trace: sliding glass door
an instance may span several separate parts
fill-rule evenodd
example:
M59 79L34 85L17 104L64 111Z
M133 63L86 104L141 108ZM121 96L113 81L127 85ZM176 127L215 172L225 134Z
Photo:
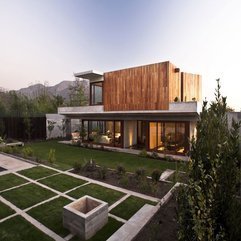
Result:
M189 130L189 126L188 122L161 122L156 121L154 122L149 122L149 148L150 150L154 150L160 152L179 154L184 154L187 152L189 144L188 143Z

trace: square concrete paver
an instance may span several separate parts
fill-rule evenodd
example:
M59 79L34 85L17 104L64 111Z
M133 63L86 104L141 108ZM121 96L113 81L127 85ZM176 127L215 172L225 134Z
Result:
M7 170L0 171L0 175L3 175L7 173L18 171L33 167L34 165L27 162L25 162L15 158L1 154L0 155L0 167Z

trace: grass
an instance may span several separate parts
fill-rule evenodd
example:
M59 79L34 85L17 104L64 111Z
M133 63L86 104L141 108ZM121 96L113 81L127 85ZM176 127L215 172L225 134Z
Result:
M25 183L28 182L28 181L14 174L10 173L11 174L8 174L0 176L0 191L2 191L6 189L12 188L12 187L20 185Z
M57 194L50 191L35 184L31 183L18 188L1 193L2 196L9 201L19 208L24 209L32 206L40 202L52 197Z
M54 240L43 233L35 227L20 216L16 216L14 217L9 219L1 223L0 224L0 237L1 241L35 241L39 240L44 241L52 241Z
M53 176L40 180L39 182L52 188L61 192L64 192L75 187L83 184L87 182L86 181L63 174L60 174Z
M115 202L125 195L124 193L111 189L103 187L99 185L95 184L89 184L87 185L86 185L70 192L67 194L70 196L77 199L85 195L93 196L95 198L108 202L109 205L113 204Z
M175 162L162 161L149 158L142 157L132 154L123 153L97 150L78 147L61 144L56 141L45 141L43 142L35 142L29 145L33 149L35 154L39 159L46 160L48 159L48 153L51 148L56 150L56 162L54 163L54 167L64 170L71 168L76 161L80 161L83 165L86 160L94 159L97 164L111 168L115 168L121 164L127 171L134 172L139 167L144 167L149 175L154 169L158 169L162 171L169 169L175 169ZM181 168L185 165L180 163L177 165Z
M157 203L148 200L133 196L130 196L125 200L109 212L111 213L126 220L127 220L131 217L141 208L146 204L156 205Z
M60 198L55 199L29 210L28 213L31 216L59 235L63 237L64 237L69 234L69 231L63 227L63 219L62 217L63 207L71 202L72 201L68 199L63 197L58 197Z
M15 211L11 209L11 208L4 204L5 203L0 202L0 219L2 219L15 213Z
M120 228L123 224L114 219L110 217L108 219L108 223L91 238L87 240L90 241L104 241L108 239L116 230ZM70 240L72 241L82 241L81 239L75 236L75 237Z
M51 169L40 166L36 166L38 167L31 167L33 168L23 170L18 172L19 173L22 175L26 176L27 177L35 180L38 179L49 176L53 174L57 173L57 172Z

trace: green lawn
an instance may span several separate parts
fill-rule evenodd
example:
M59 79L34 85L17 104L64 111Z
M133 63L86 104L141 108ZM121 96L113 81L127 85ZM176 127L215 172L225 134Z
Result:
M142 207L146 204L156 205L157 203L134 196L130 196L125 200L109 212L111 213L126 220L127 220L131 217Z
M99 165L106 166L110 168L115 168L120 164L124 166L127 171L134 172L139 167L144 167L149 175L156 168L162 171L168 168L171 169L175 169L175 163L173 162L164 161L141 157L131 154L116 152L103 151L99 150L83 148L61 144L56 141L45 141L41 142L36 142L29 145L33 150L35 154L39 159L46 160L48 159L48 153L51 148L56 150L56 162L54 165L54 167L66 170L72 167L75 162L79 161L83 163L87 160L94 159ZM183 166L183 164L178 164L179 168Z
M1 223L0 224L0 240L3 241L53 241L53 239L49 237L35 227L20 216L16 216L16 217L11 218Z
M99 231L90 239L87 240L90 241L105 241L118 229L124 224L110 217L108 219L108 223ZM71 241L82 241L81 239L75 236L75 237L70 240Z
M71 189L75 187L83 184L87 182L86 181L73 177L72 177L68 175L63 174L59 174L54 176L53 176L40 180L39 182L48 186L52 188L61 192L64 192Z
M103 187L99 185L95 184L89 184L82 187L77 188L77 189L72 191L66 194L72 197L77 199L85 195L93 196L95 198L108 202L109 205L113 204L115 202L125 195L124 193L111 189Z
M12 188L12 187L20 185L25 183L28 182L28 181L22 178L17 176L17 175L11 173L9 174L8 174L0 176L0 191L2 191L6 189Z
M27 208L47 199L52 197L56 195L56 194L50 191L35 184L31 183L18 188L1 193L2 196L9 201L19 208L23 209Z
M51 201L29 210L28 213L31 216L59 235L63 237L64 237L70 233L68 230L63 227L63 216L62 214L63 210L63 206L67 205L68 204L73 201L63 197L58 198Z
M27 177L35 180L38 179L49 176L53 174L57 173L57 172L51 169L40 166L35 166L37 167L31 167L33 168L23 170L18 172L19 173Z
M0 203L0 219L2 219L10 215L15 213L15 211L13 210L8 206L1 202Z

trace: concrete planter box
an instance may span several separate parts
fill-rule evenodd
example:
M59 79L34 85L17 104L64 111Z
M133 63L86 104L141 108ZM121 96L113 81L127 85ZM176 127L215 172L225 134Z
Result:
M73 234L85 240L90 238L108 222L108 203L102 201L87 195L63 207L63 226L69 230Z

